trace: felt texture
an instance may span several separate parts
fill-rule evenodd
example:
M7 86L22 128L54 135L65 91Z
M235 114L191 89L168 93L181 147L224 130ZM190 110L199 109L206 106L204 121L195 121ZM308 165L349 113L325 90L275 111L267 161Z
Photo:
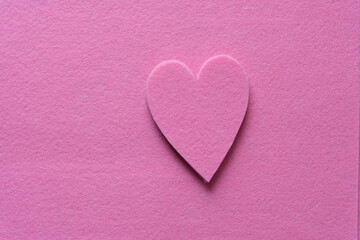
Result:
M245 115L248 103L249 91L249 85L245 73L239 64L229 56L221 55L207 60L199 72L197 79L185 64L178 61L165 61L159 64L150 74L147 85L147 98L150 110L154 119L161 131L172 145L205 181L209 182L225 157L234 140Z
M0 11L0 240L77 239L181 239L352 240L357 238L359 134L359 2L354 0L344 1L263 1L259 0L169 1L42 1L2 0ZM250 85L248 109L240 130L229 152L209 184L203 182L167 142L152 119L146 99L146 82L152 70L163 60L175 59L185 63L193 73L198 73L205 60L220 54L226 54L238 60L246 71Z

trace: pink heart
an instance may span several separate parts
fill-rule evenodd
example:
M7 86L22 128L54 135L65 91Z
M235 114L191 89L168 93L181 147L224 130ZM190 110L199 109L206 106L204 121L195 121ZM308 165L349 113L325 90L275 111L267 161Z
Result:
M198 173L208 182L209 182L219 167L233 143L245 115L248 103L249 93L249 85L244 71L237 61L228 56L222 55L212 58L205 62L201 69L196 82L196 77L184 63L174 60L164 61L154 68L149 77L147 85L147 100L152 116L162 133L177 151L192 167Z

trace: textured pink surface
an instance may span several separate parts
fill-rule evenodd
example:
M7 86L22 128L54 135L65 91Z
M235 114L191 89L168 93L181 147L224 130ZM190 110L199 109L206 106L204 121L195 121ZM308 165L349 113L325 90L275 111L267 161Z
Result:
M185 64L174 60L164 61L154 68L149 77L147 84L147 99L152 116L161 131L170 143L176 150L205 181L209 182L225 157L233 143L245 115L248 103L249 91L249 85L245 72L235 59L224 55L220 55L207 60L202 67L197 77L188 68Z
M103 2L5 1L0 4L0 239L257 239L356 240L357 224L359 125L359 86L358 79L359 1L210 1L109 1ZM175 59L186 63L195 74L209 57L224 53L232 56L245 67L250 83L250 99L246 116L232 148L210 184L202 182L167 143L152 119L146 101L146 81L152 69L163 60Z

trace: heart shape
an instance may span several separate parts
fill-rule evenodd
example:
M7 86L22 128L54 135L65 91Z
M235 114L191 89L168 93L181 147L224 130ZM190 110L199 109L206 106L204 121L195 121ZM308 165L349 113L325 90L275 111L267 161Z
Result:
M244 70L236 60L226 55L221 55L212 58L205 62L200 71L197 80L190 70L184 63L174 60L164 61L154 68L149 77L147 84L147 99L150 111L156 124L168 141L176 150L205 181L209 182L219 167L233 143L244 118L248 104L249 92L249 84Z

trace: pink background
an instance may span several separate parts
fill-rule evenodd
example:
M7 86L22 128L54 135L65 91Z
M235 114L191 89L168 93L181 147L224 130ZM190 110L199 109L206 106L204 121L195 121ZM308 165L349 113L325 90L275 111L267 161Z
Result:
M109 1L105 3L89 1L68 1L64 3L49 1L5 1L0 4L0 239L277 239L356 239L357 230L359 95L358 49L359 35L359 3L355 1L201 1ZM168 144L153 122L147 106L145 92L147 78L152 69L163 60L176 59L186 63L196 74L205 60L217 54L228 54L239 61L249 74L250 98L248 111L232 150L209 185L201 181Z

